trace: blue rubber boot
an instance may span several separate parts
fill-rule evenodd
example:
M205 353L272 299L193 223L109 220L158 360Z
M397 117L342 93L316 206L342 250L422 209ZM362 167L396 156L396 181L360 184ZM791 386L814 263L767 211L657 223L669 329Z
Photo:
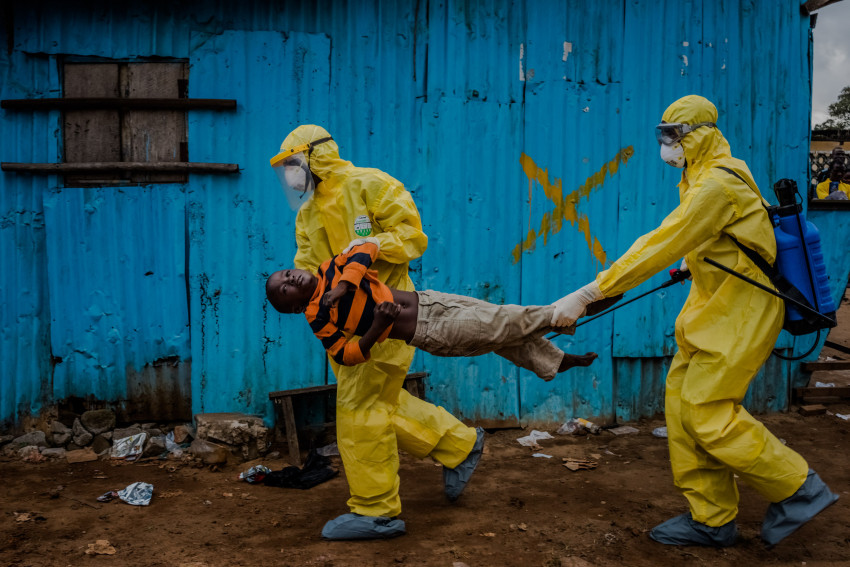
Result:
M365 516L353 513L348 513L340 516L326 523L322 530L322 537L331 540L352 540L387 539L399 536L406 533L404 521L394 518Z
M783 539L795 531L815 516L838 500L839 496L833 493L814 471L810 469L805 482L794 494L784 500L769 505L761 528L761 538L769 547L773 547Z
M660 543L671 545L695 545L717 547L728 547L734 545L737 540L737 528L734 519L721 527L711 527L693 520L691 514L688 512L671 519L657 526L650 531L650 538Z
M457 500L465 488L479 462L483 452L485 433L481 427L476 428L477 437L472 449L464 461L452 469L444 467L443 470L445 493L449 500L453 501Z

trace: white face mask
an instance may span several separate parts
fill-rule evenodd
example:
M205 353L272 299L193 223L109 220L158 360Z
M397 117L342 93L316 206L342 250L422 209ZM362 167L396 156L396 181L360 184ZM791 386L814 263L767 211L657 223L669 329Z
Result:
M679 168L685 168L686 163L683 146L679 143L673 145L661 144L660 147L660 158L666 163L671 166Z
M302 167L296 166L284 166L285 179L291 188L297 191L304 192L307 187L307 172Z

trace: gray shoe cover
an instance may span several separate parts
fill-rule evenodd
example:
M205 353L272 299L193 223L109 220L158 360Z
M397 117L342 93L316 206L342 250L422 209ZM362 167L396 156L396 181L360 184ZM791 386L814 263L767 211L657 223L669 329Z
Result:
M365 516L353 513L347 513L327 522L322 530L322 537L331 540L387 539L402 535L406 533L404 521L394 518Z
M660 543L671 545L696 545L718 547L728 547L734 545L737 539L737 528L734 519L721 527L711 527L693 520L691 514L688 512L671 519L657 526L650 531L650 538Z
M833 503L838 500L839 496L831 492L816 472L810 469L805 482L794 494L784 500L769 505L761 529L761 538L771 548Z
M452 469L444 467L443 470L445 493L450 501L454 501L458 499L470 479L472 474L477 466L483 452L485 432L481 427L476 428L477 437L472 449L464 461Z

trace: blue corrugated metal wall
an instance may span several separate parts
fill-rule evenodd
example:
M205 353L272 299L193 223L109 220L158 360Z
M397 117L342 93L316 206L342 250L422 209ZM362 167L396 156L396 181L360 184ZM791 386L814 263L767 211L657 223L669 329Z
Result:
M240 163L239 176L192 175L186 184L88 190L58 187L60 178L0 175L3 304L0 352L9 372L0 383L0 420L14 422L70 395L126 404L138 389L138 372L166 357L178 359L176 395L187 396L182 380L190 362L192 411L248 411L272 417L267 391L317 384L329 379L323 356L303 322L267 310L262 282L270 271L290 264L294 251L293 220L267 164L283 137L300 122L326 124L347 160L385 170L406 184L418 203L430 241L427 255L413 265L417 285L509 303L547 303L590 280L638 236L653 228L677 204L676 172L660 163L652 131L667 103L693 91L713 99L721 112L720 127L766 191L773 180L789 176L805 186L810 101L809 30L797 2L624 0L607 2L452 1L291 3L248 0L242 2L116 3L11 2L13 34L0 52L1 98L62 96L58 71L64 54L126 60L153 56L189 60L190 97L238 99L235 113L189 112L190 161ZM599 361L546 383L498 358L444 359L418 353L414 369L430 371L429 397L464 418L531 422L560 420L573 415L631 419L663 410L663 378L674 347L673 322L688 289L675 286L557 340L569 352L599 351ZM4 141L0 161L59 161L62 140L59 113L5 112L0 127ZM755 383L747 402L758 411L782 409L795 366L774 360ZM838 243L827 242L826 254L841 275L850 270ZM849 218L833 214L823 221L845 234ZM663 273L644 285L658 285Z

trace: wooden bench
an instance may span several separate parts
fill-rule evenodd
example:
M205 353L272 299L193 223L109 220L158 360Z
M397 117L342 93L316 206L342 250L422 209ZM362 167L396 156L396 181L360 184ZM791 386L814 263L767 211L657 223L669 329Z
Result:
M302 466L298 434L293 400L312 395L322 395L327 400L331 395L336 393L337 383L324 385L279 391L269 393L269 398L275 406L276 411L279 407L282 420L282 430L276 423L276 430L282 432L288 446L290 464L296 466ZM408 392L419 398L424 398L424 380L428 374L424 372L409 373L405 378L403 385ZM331 425L335 421L330 421L323 425Z

